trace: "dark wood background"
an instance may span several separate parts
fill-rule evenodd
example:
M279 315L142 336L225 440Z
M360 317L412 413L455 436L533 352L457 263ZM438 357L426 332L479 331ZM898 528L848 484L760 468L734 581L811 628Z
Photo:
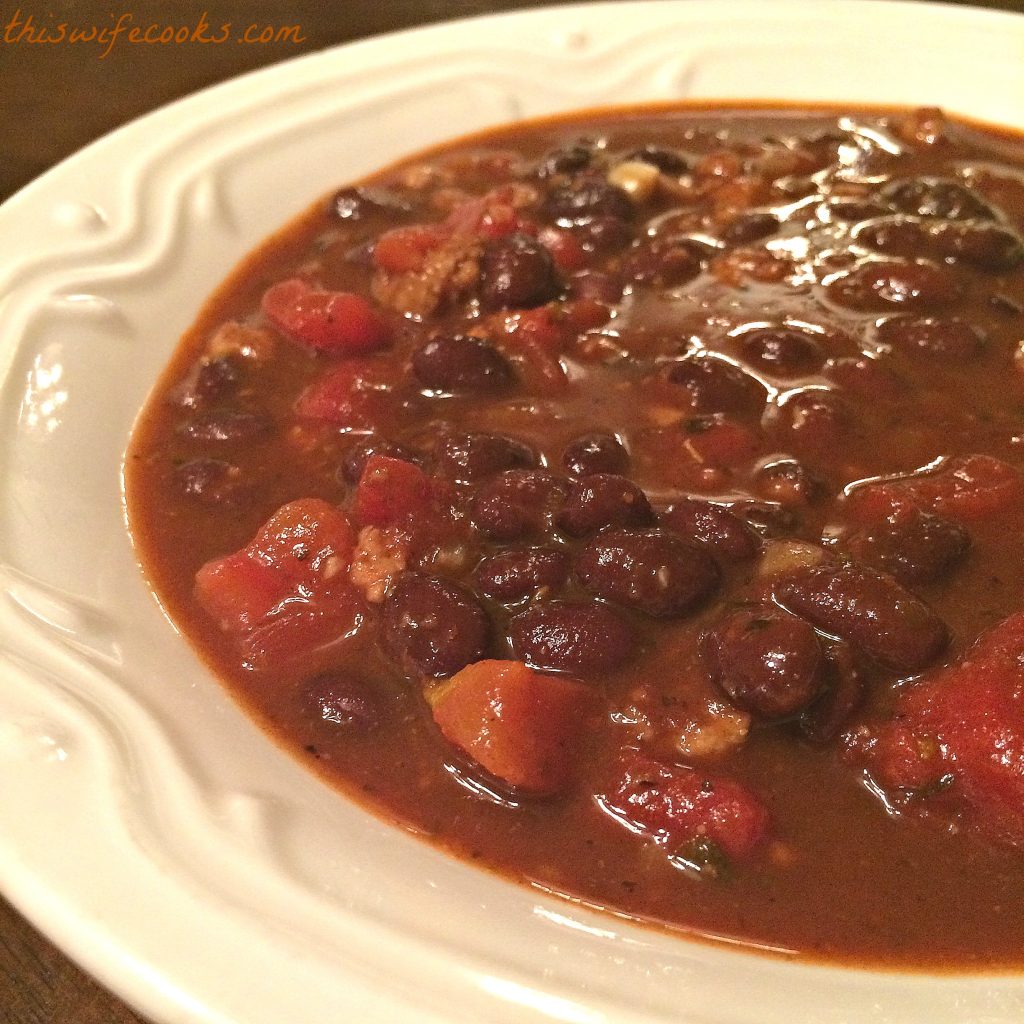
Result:
M113 128L163 104L214 83L267 64L348 41L401 28L463 16L543 5L544 0L280 0L37 0L10 0L0 8L0 201L68 155ZM5 1024L141 1024L142 1019L83 974L0 898L0 1023ZM36 27L55 27L62 21L79 26L110 26L119 14L130 13L133 25L160 24L195 25L204 13L214 30L225 21L242 31L247 25L298 26L304 41L259 45L205 45L145 46L117 45L101 60L96 45L33 45L3 41L3 31L17 11L23 23L30 15ZM978 5L1024 13L1024 0L986 0Z

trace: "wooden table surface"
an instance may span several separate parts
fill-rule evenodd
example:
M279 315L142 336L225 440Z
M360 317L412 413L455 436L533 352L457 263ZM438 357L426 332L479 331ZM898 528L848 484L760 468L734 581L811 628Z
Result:
M413 25L488 12L543 5L544 0L198 0L133 0L120 4L107 0L17 0L0 9L0 201L68 155L104 133L164 103L256 67L351 40ZM0 897L0 1023L5 1024L141 1024L141 1018L82 973ZM300 41L253 45L117 46L102 58L96 45L32 45L26 41L31 31L60 24L110 26L122 15L130 15L129 24L197 25L204 13L212 27L230 21L235 28L298 26ZM981 6L1024 12L1024 0L986 0Z

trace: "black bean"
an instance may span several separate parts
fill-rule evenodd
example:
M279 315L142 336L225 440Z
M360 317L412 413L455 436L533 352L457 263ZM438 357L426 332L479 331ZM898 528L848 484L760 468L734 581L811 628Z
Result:
M379 189L370 189L359 187L346 187L335 193L331 200L330 207L335 216L346 223L355 223L375 214L403 214L411 212L411 206L392 193Z
M513 603L536 595L539 591L552 592L560 590L566 582L570 565L569 555L565 552L556 548L533 547L505 551L481 560L474 573L477 588L486 596L504 603Z
M382 618L386 640L390 649L408 671L436 677L448 676L484 656L488 645L489 625L486 614L470 592L448 581L405 572L383 604Z
M557 519L559 527L571 536L580 537L609 526L640 526L654 522L654 515L644 492L627 478L616 474L598 473L570 481L568 497Z
M429 341L414 352L411 359L413 371L421 384L430 389L448 392L472 391L477 392L490 392L502 390L513 382L514 376L510 365L494 347L484 340L469 336L455 335L442 335Z
M510 308L531 308L542 304L557 296L560 290L560 284L551 255L546 248L530 236L520 233L514 233L488 242L481 259L480 297L484 305L491 309Z
M592 162L594 155L594 144L588 140L579 140L573 143L547 153L540 163L537 173L540 178L547 178L562 174L574 174L587 168Z
M830 454L856 421L851 405L832 389L810 388L790 396L781 407L785 423L792 434L794 441L815 452Z
M866 682L864 674L848 644L832 641L826 645L825 682L823 692L800 714L799 725L801 733L812 743L823 745L835 739L853 713L863 702L866 692Z
M631 249L623 256L622 273L626 279L653 285L657 287L670 287L690 281L702 271L701 257L690 247L669 240L645 240Z
M1024 260L1024 242L1016 232L993 224L959 224L955 225L944 225L936 231L936 242L944 255L960 259L978 269L994 272L1003 272L1014 269Z
M361 440L346 452L342 462L340 475L347 483L356 484L361 478L367 462L375 454L414 463L418 461L414 455L401 446L390 442L376 435L372 435Z
M776 215L768 212L749 212L736 217L719 232L719 239L728 245L745 245L762 239L778 232L780 221Z
M859 226L854 233L856 240L881 252L908 257L923 255L960 260L978 269L995 272L1011 270L1024 259L1024 243L1019 235L1007 228L990 223L983 224L886 218Z
M565 500L567 489L565 481L543 470L509 470L482 485L471 502L471 517L475 526L489 537L499 540L514 540L528 534L544 532L550 525L553 515Z
M459 482L474 482L507 470L530 468L539 465L539 457L534 449L517 439L503 435L482 433L471 433L445 437L442 444L439 457L439 471Z
M195 407L225 400L232 397L236 392L243 379L243 370L238 361L230 356L222 356L217 358L201 360L194 368L182 388L181 404L190 407Z
M924 222L911 220L901 217L884 217L858 225L853 232L853 237L859 244L885 254L909 257L923 255L931 250L929 235Z
M665 174L680 175L686 172L689 168L689 162L683 154L676 150L651 144L647 144L641 148L633 151L626 156L625 160L642 162L652 165Z
M754 475L755 488L762 496L787 508L798 508L812 503L824 495L824 488L821 482L812 476L797 459L779 459L760 467Z
M816 632L806 621L772 606L766 605L737 610L702 637L700 648L702 659L711 678L738 707L770 720L788 718L805 709L820 692L823 680L823 660L821 648Z
M749 524L727 508L710 502L698 499L684 499L667 508L661 518L663 524L687 540L702 545L717 557L732 561L742 561L753 557L760 549L760 540Z
M683 616L706 600L718 585L720 574L716 563L703 549L687 544L673 533L656 529L643 531L614 529L602 532L584 547L577 560L576 573L586 588L595 595L640 611L657 618L675 618Z
M582 298L593 299L608 305L615 305L621 300L623 292L623 286L618 278L603 272L591 270L584 270L573 276L569 282L569 293L572 298Z
M566 446L562 456L563 465L570 474L580 477L599 473L622 474L628 470L630 462L629 454L617 436L611 433L595 432L577 437Z
M620 615L607 606L598 602L573 603L559 602L538 602L509 621L509 635L515 656L536 669L552 671L562 671L585 677L613 670L628 661L634 653L635 645L632 629Z
M557 186L550 190L541 205L541 213L546 219L555 221L563 227L585 224L599 217L608 217L621 221L630 221L634 215L633 204L624 191L608 183L602 178L594 176L580 179L570 184Z
M184 463L176 468L175 473L179 484L184 493L207 504L213 505L232 502L239 498L246 489L240 468L224 461L208 458L197 458Z
M842 306L856 310L883 310L894 306L915 309L944 306L959 299L962 290L948 267L919 262L869 261L850 271L840 275L827 286L829 299Z
M967 219L991 219L994 215L992 208L978 195L958 181L931 177L922 177L914 179L893 182L882 189L881 195L903 212L925 217L935 217L954 220Z
M855 221L859 222L883 216L890 211L890 207L875 200L864 200L839 198L829 200L825 208L829 219L844 222Z
M751 416L760 416L767 400L767 392L764 386L748 373L723 359L712 357L691 356L671 365L667 372L668 380L686 390L690 403L696 412L704 414L719 413L729 413Z
M303 685L301 700L307 715L314 720L351 732L369 732L379 725L383 710L380 696L371 684L348 673L332 671L314 677Z
M192 440L207 442L227 442L250 441L265 437L273 431L273 421L268 417L261 414L231 410L220 410L200 414L185 422L179 429L179 433Z
M855 533L848 540L847 547L856 558L895 577L900 583L913 585L933 582L943 578L963 559L970 547L970 536L961 525L936 515L915 510L899 513L886 522L867 530Z
M609 254L630 244L633 239L633 232L627 221L619 217L607 216L596 216L575 227L572 232L586 253Z
M876 339L881 343L912 354L916 353L948 362L966 362L978 356L984 348L985 336L982 331L966 321L956 318L934 318L899 316L886 319L876 327Z
M804 375L815 371L821 367L824 358L819 343L813 335L792 327L781 326L758 328L745 332L739 337L744 358L756 367L769 373L783 376Z
M854 564L842 565L824 564L796 570L778 580L774 593L779 603L826 632L849 641L886 668L899 673L912 673L924 669L940 655L948 643L948 630L933 610L890 577Z

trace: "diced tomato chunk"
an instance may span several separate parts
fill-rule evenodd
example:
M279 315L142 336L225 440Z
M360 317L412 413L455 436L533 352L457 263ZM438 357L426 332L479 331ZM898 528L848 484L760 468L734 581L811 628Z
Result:
M737 862L751 857L768 834L769 815L758 798L740 783L688 767L663 763L631 749L623 756L611 788L599 800L611 814L630 828L641 832L667 848L670 853L683 851L697 841L710 841L729 858Z
M225 632L245 632L270 612L280 600L280 582L276 574L267 572L265 566L243 551L206 563L199 571L196 578L197 596L205 611L215 619Z
M333 505L318 499L303 499L285 505L273 515L244 549L202 565L196 576L196 600L224 632L234 636L253 667L264 668L325 645L353 629L359 617L359 599L349 581L348 572L356 536L346 517Z
M913 808L936 811L966 820L987 836L1018 846L1024 846L1024 613L1017 613L983 635L958 663L930 674L902 692L892 721L852 733L847 739L853 757L865 765L877 783Z
M372 455L367 461L358 485L355 502L356 516L362 524L384 527L403 523L416 514L430 509L432 494L430 479L418 466L404 460L381 455Z
M373 262L379 268L389 273L398 274L416 272L423 268L428 256L451 236L451 231L441 225L429 224L422 224L398 228L385 232L376 240L373 250Z
M558 228L545 228L538 234L538 240L548 249L557 268L564 273L571 273L583 269L587 262L587 255L581 244L572 233Z
M454 207L445 222L445 228L452 234L466 234L482 239L493 239L521 230L524 226L513 203L513 189L509 186L502 186L481 197L469 199Z
M851 511L862 522L878 521L909 506L938 514L956 521L973 521L1000 514L1024 499L1024 479L1016 468L996 458L986 455L974 455L951 460L934 471L860 486L850 494Z
M494 776L517 789L538 795L554 793L569 782L576 757L577 741L589 712L594 708L594 690L582 683L568 677L543 674L515 661L484 660L467 666L454 676L433 707L433 717L444 736Z
M493 339L503 353L518 364L521 378L527 389L545 393L557 392L567 384L566 372L559 357L565 346L567 325L559 323L549 307L544 306L501 316L499 332Z
M753 431L741 424L719 415L714 417L704 417L690 423L684 438L684 446L695 460L702 464L718 467L736 467L752 458L759 449L759 440Z
M328 370L310 384L297 398L295 412L304 419L315 420L351 430L365 430L388 418L396 402L392 387L386 379L382 366L369 360L349 360Z
M389 340L390 331L384 321L365 298L354 293L319 290L302 280L295 278L274 285L263 295L261 306L265 316L283 333L318 350L342 355L367 353L385 346Z

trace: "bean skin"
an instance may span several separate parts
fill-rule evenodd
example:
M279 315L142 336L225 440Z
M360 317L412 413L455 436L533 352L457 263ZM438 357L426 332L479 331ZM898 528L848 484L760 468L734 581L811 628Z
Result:
M565 500L567 489L565 481L548 472L540 470L510 470L482 484L471 502L471 519L477 528L494 540L514 540L530 533L546 531L549 521Z
M683 154L676 150L658 146L651 144L647 144L641 148L633 151L625 159L632 161L638 161L652 165L665 174L674 175L681 175L689 169L689 161Z
M358 187L346 187L335 193L330 203L331 212L342 222L352 224L377 216L387 215L393 216L411 213L411 207L392 193L379 189L370 189Z
M225 410L200 414L187 421L180 429L181 435L196 441L225 443L256 440L267 436L273 429L273 422L264 415L241 411Z
M402 576L384 604L381 612L387 646L408 671L438 678L451 675L466 665L483 657L488 644L489 626L486 614L470 592L448 581L407 572Z
M875 336L879 342L905 352L935 359L943 362L958 363L970 361L983 351L985 340L983 333L973 325L959 318L897 317L886 318L876 329Z
M472 433L445 437L439 456L439 468L441 473L461 482L470 482L484 479L510 469L526 469L538 466L539 458L535 450L517 439L497 434Z
M480 298L488 309L519 308L530 308L543 304L557 295L560 287L552 257L546 248L530 236L520 233L514 233L487 243L481 261Z
M669 287L682 284L693 279L701 272L702 266L700 258L692 248L669 241L653 240L633 247L624 257L622 263L622 275L627 279L659 287Z
M608 526L645 525L654 522L654 514L643 491L627 478L613 474L600 473L570 481L568 497L558 517L558 525L565 532L574 537L586 536Z
M846 640L858 647L885 668L901 674L910 674L923 670L943 652L949 640L947 628L932 609L890 577L854 564L823 564L797 570L781 578L775 585L774 594L778 603L828 633Z
M723 228L719 235L720 239L728 245L745 245L765 238L776 233L780 226L779 218L774 214L766 212L751 212L738 217Z
M899 583L912 585L934 582L947 576L965 556L970 546L970 534L960 525L937 515L911 510L898 514L887 522L867 531L857 533L850 537L847 547L856 558L893 576Z
M568 472L575 476L580 477L601 473L622 475L628 470L630 462L629 453L614 434L596 432L583 435L575 439L565 448L562 458L563 465Z
M823 660L821 646L814 630L806 621L772 606L766 606L737 610L702 637L700 648L702 658L711 678L736 706L770 720L784 719L799 713L811 704L821 689L823 680Z
M726 507L698 499L683 499L665 510L661 517L661 522L687 540L705 547L715 556L730 561L742 561L754 557L760 549L760 540L750 525Z
M538 178L547 178L563 174L567 175L579 172L586 169L592 161L594 156L594 145L587 140L581 140L552 151L545 155L537 170Z
M577 559L576 574L587 589L595 595L637 610L656 618L677 618L685 615L706 600L718 585L720 576L717 564L704 550L688 545L673 533L655 529L643 531L616 529L604 531L584 547Z
M480 592L492 599L505 603L513 603L535 595L542 590L550 592L559 590L565 585L571 563L567 553L556 548L532 547L504 551L484 559L477 567L474 574L476 585Z
M509 635L515 656L538 670L567 672L584 678L613 670L628 661L634 653L635 645L632 629L620 615L606 605L597 602L575 603L557 601L537 603L509 621Z
M335 728L357 733L369 732L378 726L383 710L379 696L367 683L341 672L327 672L313 678L304 684L301 699L310 717Z
M752 365L768 373L783 376L805 375L819 369L824 361L821 349L814 337L806 332L791 327L768 327L751 330L741 335L741 345L744 357Z
M248 489L248 484L239 468L222 460L207 458L197 458L178 466L175 471L178 484L184 493L208 505L230 504L242 498Z
M513 382L514 376L509 363L489 343L473 337L457 335L442 335L429 341L412 354L412 369L420 383L433 390L449 392L490 392L503 390Z
M571 185L556 187L549 192L542 205L542 215L564 227L589 223L597 218L606 217L621 221L628 221L633 218L634 209L631 201L624 191L596 177L588 177Z
M922 177L894 182L882 189L881 195L902 212L924 217L936 217L950 220L971 219L992 219L993 213L992 208L974 192L956 180Z
M711 357L690 357L673 364L668 371L668 380L686 390L694 410L702 414L725 413L754 416L761 414L767 399L767 392L763 385L749 374L725 360Z
M950 270L944 266L918 262L870 261L840 276L828 285L827 290L830 299L840 305L850 309L869 311L897 307L915 310L942 307L959 299L961 290Z

